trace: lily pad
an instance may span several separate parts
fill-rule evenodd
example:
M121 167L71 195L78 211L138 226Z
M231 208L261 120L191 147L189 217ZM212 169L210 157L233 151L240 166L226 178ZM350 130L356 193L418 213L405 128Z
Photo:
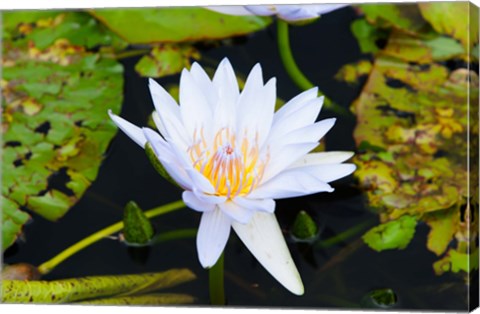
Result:
M363 236L364 241L373 249L377 251L381 251L389 249L405 249L412 239L415 233L415 229L417 222L416 217L405 215L396 220L395 220L382 224L371 229Z
M361 10L365 15L367 21L373 24L375 24L383 28L388 28L392 27L395 29L401 30L407 33L415 34L421 32L425 33L429 31L430 27L427 22L423 18L417 4L411 3L401 3L397 4L393 3L369 4L371 3L359 5Z
M426 3L419 3L418 5L423 16L432 26L438 33L448 35L460 41L466 49L473 47L478 41L478 9L473 4L466 2L434 2Z
M27 45L22 38L4 41L3 46L2 91L2 132L3 136L2 189L3 206L2 229L2 246L4 250L14 242L29 216L24 210L30 210L47 219L54 221L63 216L80 198L97 175L105 151L116 130L106 114L108 109L118 113L122 102L123 80L123 66L114 60L89 51L83 46L74 45L67 38L59 37L48 48L42 49L31 43ZM34 34L40 21L33 22L31 17L28 21L34 25L29 34ZM9 12L8 19L17 20L14 12ZM58 36L67 36L71 33L54 33Z
M199 59L200 57L199 52L192 46L185 45L163 44L162 45L154 47L148 55L142 57L135 67L135 70L142 76L146 77L159 78L165 76L179 73L185 68L190 68L190 58Z
M147 8L143 9L139 8L123 9L102 9L90 10L90 13L114 32L131 44L141 44L194 41L230 38L228 37L243 35L260 30L270 25L271 19L267 17L249 16L237 16L225 15L202 8L186 7L177 8L173 7L168 8Z
M1 290L2 302L9 303L68 303L80 301L93 300L108 297L115 297L119 304L123 304L130 299L131 296L145 294L162 289L173 287L192 280L197 277L188 269L171 269L164 272L127 275L96 276L88 277L67 279L52 281L37 281L3 280ZM114 304L112 300L102 303Z

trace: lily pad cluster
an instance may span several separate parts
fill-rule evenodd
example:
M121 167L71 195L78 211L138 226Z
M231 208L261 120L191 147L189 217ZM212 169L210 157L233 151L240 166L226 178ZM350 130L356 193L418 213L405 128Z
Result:
M478 250L475 246L478 204L474 188L478 172L469 168L468 157L478 159L478 122L474 121L478 114L478 72L471 69L470 64L478 64L478 56L473 53L477 48L478 12L468 3L439 3L403 4L367 4L358 6L362 16L352 24L352 32L356 37L363 52L374 54L370 70L368 63L362 62L344 67L336 77L353 83L369 69L368 78L359 96L351 106L357 120L354 136L359 152L353 161L359 166L355 174L360 186L367 194L369 207L379 214L381 225L374 227L364 235L363 239L375 251L406 248L414 235L418 223L428 224L430 230L426 244L427 248L440 258L434 267L436 273L466 271L478 267L478 261L472 260ZM458 16L470 16L470 25Z
M20 234L22 226L29 220L29 212L33 212L49 220L55 221L62 217L81 197L96 177L105 152L116 130L106 114L108 109L119 112L123 97L123 67L115 59L90 49L104 45L112 45L120 40L87 13L48 11L26 12L8 12L4 14L4 32L1 87L2 93L2 125L3 147L2 176L2 249L8 248Z

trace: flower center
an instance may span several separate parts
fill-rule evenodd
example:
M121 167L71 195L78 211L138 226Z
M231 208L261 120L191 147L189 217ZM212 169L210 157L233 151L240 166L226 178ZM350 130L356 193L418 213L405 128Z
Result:
M250 193L259 183L263 176L265 167L269 158L268 154L264 159L260 158L260 151L258 145L258 135L251 141L245 133L241 141L239 141L233 132L228 128L222 128L214 135L213 145L207 145L202 128L198 133L196 129L193 136L193 145L188 148L188 152L194 167L206 177L214 187L216 192L215 195L222 196L232 199L237 196L243 196Z

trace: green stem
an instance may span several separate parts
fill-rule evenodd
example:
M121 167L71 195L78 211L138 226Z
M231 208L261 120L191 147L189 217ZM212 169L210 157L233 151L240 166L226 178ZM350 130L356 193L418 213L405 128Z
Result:
M377 220L372 218L360 224L356 225L351 228L344 231L332 237L322 241L317 242L315 245L316 248L327 248L337 244L343 242L361 232L365 230L372 225Z
M222 253L220 257L216 263L209 271L209 283L210 301L212 305L225 305L224 281L224 253Z
M62 262L81 250L114 233L123 229L123 222L118 222L94 233L69 247L51 259L45 262L38 267L39 272L44 275L51 271ZM186 207L183 201L180 200L146 211L145 214L148 218L154 217L171 212Z
M277 19L277 37L279 52L282 62L287 72L296 85L303 90L307 90L316 87L302 72L298 66L293 56L290 44L289 33L289 27L288 23L280 19ZM348 115L350 114L347 110L335 103L325 96L324 103L325 108L331 110L340 115ZM318 95L324 95L320 90Z
M195 237L197 233L197 229L182 229L166 232L159 234L152 239L149 244L157 244L168 241L173 240Z
M131 50L120 52L122 53L115 54L115 59L118 60L142 55L146 54L150 52L150 49L138 49L136 50Z

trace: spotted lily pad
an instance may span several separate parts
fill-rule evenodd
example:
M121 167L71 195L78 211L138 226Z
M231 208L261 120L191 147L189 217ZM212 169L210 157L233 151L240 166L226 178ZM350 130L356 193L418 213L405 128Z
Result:
M8 303L68 303L81 301L94 304L123 304L132 298L141 296L156 290L173 287L183 283L191 281L197 277L188 269L171 269L163 272L126 275L95 276L51 281L41 281L3 280L1 288L1 301ZM190 303L193 297L187 298L184 294L177 298L172 297L166 298L157 297L156 304L163 300L167 303ZM155 297L150 295L149 299L151 304L155 301Z
M21 38L3 41L3 60L1 84L2 90L2 131L3 137L2 188L3 207L2 228L2 246L4 250L14 242L22 227L29 218L27 212L31 211L47 219L54 221L63 216L80 198L96 177L106 149L116 130L107 117L107 109L119 112L122 100L123 68L117 61L104 57L97 53L89 52L85 46L73 44L69 40L70 33L51 31L58 37L48 41L49 46L43 49L30 42L28 44ZM14 11L7 15L12 32L18 32L24 23L18 22ZM31 27L28 34L34 34L42 23L30 16L28 22ZM17 20L16 26L11 20Z

